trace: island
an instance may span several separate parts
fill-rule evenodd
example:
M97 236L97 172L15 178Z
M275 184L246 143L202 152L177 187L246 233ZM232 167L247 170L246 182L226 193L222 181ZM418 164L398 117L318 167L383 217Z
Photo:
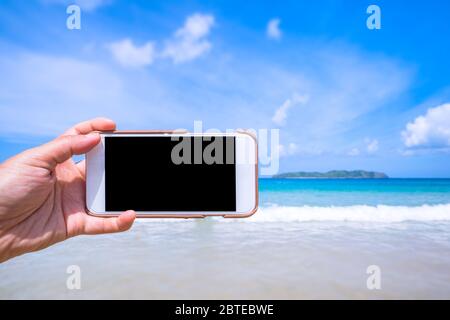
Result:
M297 172L291 172L283 173L272 176L272 178L282 178L305 179L385 179L389 178L385 173L369 171L359 170L354 170L350 171L344 170L334 170L326 172L305 172L301 171Z

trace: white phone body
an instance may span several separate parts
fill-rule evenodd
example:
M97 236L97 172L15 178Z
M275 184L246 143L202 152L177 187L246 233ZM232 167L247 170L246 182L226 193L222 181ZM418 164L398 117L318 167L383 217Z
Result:
M96 147L86 154L86 207L90 215L106 217L117 216L122 212L105 210L105 137L113 137L168 137L174 136L181 137L186 136L190 137L205 136L235 136L236 205L236 211L214 211L210 212L174 211L163 211L159 212L151 211L136 211L137 217L158 218L199 218L209 216L222 216L228 218L248 217L256 212L258 204L258 183L257 140L252 134L245 132L221 133L182 133L167 131L144 132L128 131L117 131L109 133L100 133L101 141ZM177 192L176 186L169 192Z

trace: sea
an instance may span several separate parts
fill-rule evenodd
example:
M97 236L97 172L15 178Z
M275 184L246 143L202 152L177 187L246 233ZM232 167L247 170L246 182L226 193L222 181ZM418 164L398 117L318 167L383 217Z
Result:
M24 255L0 264L0 299L280 299L450 299L450 179L390 179L377 180L317 179L259 179L259 209L252 217L244 219L226 219L217 217L202 219L139 219L130 231L119 234L77 237L38 252Z

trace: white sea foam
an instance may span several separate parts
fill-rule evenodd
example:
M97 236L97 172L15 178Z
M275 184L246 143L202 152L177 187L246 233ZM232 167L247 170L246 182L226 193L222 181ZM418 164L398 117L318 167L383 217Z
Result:
M384 205L372 206L363 205L319 207L313 206L289 207L291 206L276 206L262 207L251 217L246 221L263 222L284 222L307 221L350 221L373 222L391 222L414 221L441 221L450 220L450 204L444 204L440 205L425 205L413 207L401 206L388 206Z
M440 205L426 205L410 207L406 206L390 206L384 205L372 206L364 205L342 206L330 206L326 207L312 206L283 206L275 205L260 207L254 215L246 219L224 219L219 216L211 219L224 222L296 222L319 221L337 221L382 222L386 223L408 221L450 221L450 204L442 204ZM186 219L138 219L137 223L148 223L163 222L161 223L175 222L186 223ZM196 221L196 219L189 219L188 221Z

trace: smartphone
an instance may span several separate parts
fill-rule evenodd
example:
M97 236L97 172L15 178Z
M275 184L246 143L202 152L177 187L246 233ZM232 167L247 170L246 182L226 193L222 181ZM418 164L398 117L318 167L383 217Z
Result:
M86 206L89 213L96 216L116 216L126 210L135 210L138 217L198 218L207 216L240 217L248 217L256 212L258 204L258 185L257 140L251 133L243 132L206 134L169 131L115 131L101 134L101 142L86 155Z

